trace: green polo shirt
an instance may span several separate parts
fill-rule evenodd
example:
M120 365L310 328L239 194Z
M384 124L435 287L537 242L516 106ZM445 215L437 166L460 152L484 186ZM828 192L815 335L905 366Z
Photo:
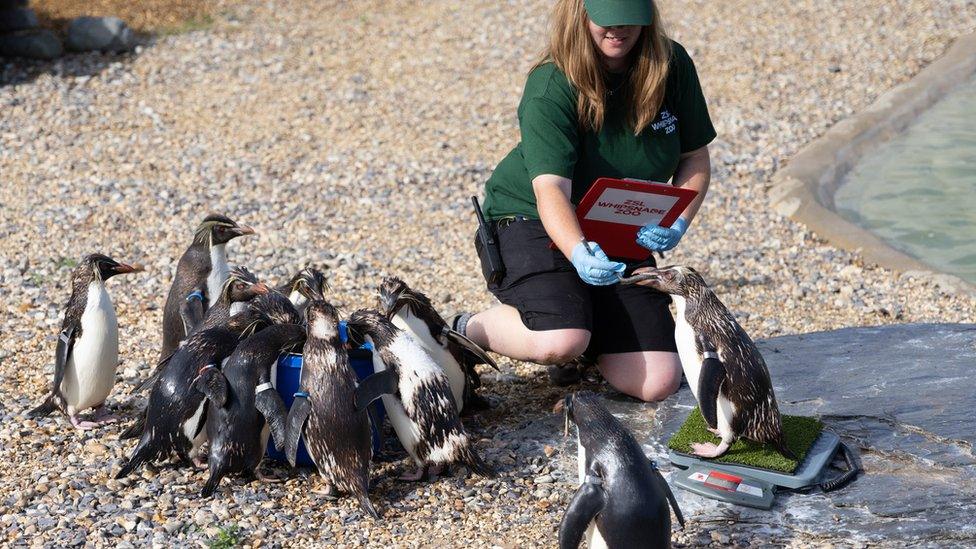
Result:
M518 111L522 141L499 163L486 185L484 208L487 217L494 219L515 215L539 218L531 182L537 175L552 174L572 179L572 203L577 205L593 182L600 177L633 178L665 182L675 173L680 154L692 151L708 144L716 137L692 59L680 44L672 42L673 53L662 106L652 123L637 137L628 126L625 102L624 75L610 75L606 89L616 91L608 96L603 127L597 132L580 130L577 114L577 94L563 73L551 62L534 69L528 77Z

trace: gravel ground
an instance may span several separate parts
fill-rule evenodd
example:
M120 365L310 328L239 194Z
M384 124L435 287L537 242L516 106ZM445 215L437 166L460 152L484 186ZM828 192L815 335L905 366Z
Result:
M471 244L474 222L466 197L478 192L494 165L518 139L515 111L526 72L544 40L549 1L423 1L300 2L296 1L229 3L211 30L163 38L132 57L77 55L46 65L0 64L0 300L5 311L0 326L0 545L203 546L237 524L240 541L257 545L553 546L560 517L573 492L572 463L556 440L560 421L547 411L563 391L548 387L542 368L503 360L503 374L486 376L486 392L497 407L465 424L479 437L478 450L502 472L496 480L449 476L428 484L400 484L391 478L406 465L402 458L378 464L373 498L384 516L381 525L364 518L349 500L329 504L310 492L319 483L296 476L283 485L225 483L215 500L199 500L203 473L163 467L122 482L109 480L131 448L114 427L77 434L63 418L28 420L21 413L39 399L50 380L56 330L66 298L70 262L94 250L148 265L148 272L109 281L121 324L119 382L109 402L126 413L135 403L128 394L157 355L162 304L178 258L202 215L219 210L259 229L260 236L233 242L230 257L275 282L308 262L329 266L335 301L346 310L371 304L381 275L396 274L429 293L442 309L480 309L490 304ZM687 237L669 260L698 267L754 337L896 322L974 322L974 300L950 295L933 280L898 275L825 244L805 228L765 210L770 175L802 146L939 56L954 37L976 29L976 4L970 1L837 1L826 10L820 2L710 1L662 2L673 35L689 49L697 64L719 137L712 147L714 178L709 198ZM675 544L845 544L844 538L728 539L721 524L691 523Z

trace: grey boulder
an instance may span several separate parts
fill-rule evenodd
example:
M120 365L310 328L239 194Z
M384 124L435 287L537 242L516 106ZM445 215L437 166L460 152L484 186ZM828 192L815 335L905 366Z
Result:
M63 49L61 42L53 32L44 29L5 35L0 35L0 56L17 57L46 60L54 59L62 55Z
M74 19L70 24L67 31L66 46L69 50L81 52L86 51L100 51L123 52L131 51L136 46L134 33L122 20L116 17L91 17L87 16Z
M35 12L31 9L16 8L12 9L0 9L0 33L24 30L36 28L39 22Z

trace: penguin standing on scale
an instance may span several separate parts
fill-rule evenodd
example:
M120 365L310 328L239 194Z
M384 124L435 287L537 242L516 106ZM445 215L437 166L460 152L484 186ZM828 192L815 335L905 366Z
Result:
M160 362L171 354L177 346L188 334L182 320L181 309L186 300L199 298L206 306L204 310L214 305L221 295L221 290L229 274L230 270L227 259L226 246L229 241L240 236L256 234L252 228L242 225L223 215L211 214L204 218L195 233L193 241L180 258L177 267L176 273L167 298L163 313L163 338L159 358ZM195 294L201 288L206 288L205 293Z
M363 411L375 398L381 398L398 438L418 467L412 474L404 475L401 479L414 481L422 479L427 475L429 466L438 467L460 462L481 476L493 476L493 471L476 453L473 444L460 419L447 376L415 338L397 327L378 311L358 310L352 315L347 324L350 340L358 343L363 340L374 347L373 360L375 373L362 381L356 391L356 408Z
M404 281L395 277L385 277L379 288L381 309L394 325L417 339L448 377L453 396L459 410L463 412L487 409L489 405L485 399L474 392L480 385L480 376L468 360L463 359L466 352L497 370L497 364L481 347L448 326L426 295L409 287Z
M634 283L652 287L671 295L676 306L675 339L683 371L711 432L721 436L720 444L700 443L692 445L693 454L706 458L722 456L740 436L756 442L770 444L785 457L796 460L796 456L787 445L771 380L766 364L756 345L706 283L701 275L691 267L670 266L658 269L648 268L636 270L632 276L620 281L626 284Z
M88 429L115 419L104 414L104 403L114 386L118 357L118 329L115 309L105 287L105 281L115 275L142 271L142 266L122 264L102 254L90 254L74 270L71 277L72 291L66 307L56 349L54 379L49 393L44 402L27 414L31 417L45 416L58 409L66 414L75 428ZM80 420L78 413L89 408L95 408L95 415L92 420Z

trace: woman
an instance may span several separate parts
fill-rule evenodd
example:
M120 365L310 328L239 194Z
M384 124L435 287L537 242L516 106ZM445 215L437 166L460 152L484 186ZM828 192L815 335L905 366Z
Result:
M651 252L673 249L694 219L709 186L710 166L707 145L715 136L693 63L684 49L664 34L656 6L648 0L559 0L554 10L554 26L547 51L529 74L518 110L522 140L497 167L486 185L485 213L497 229L506 274L501 281L488 287L502 304L474 315L462 314L455 317L455 327L483 347L512 358L551 365L566 363L584 354L595 360L602 375L617 390L645 401L662 400L677 390L681 375L668 296L644 287L618 285L619 277L641 266L655 265ZM698 191L698 195L669 229L650 224L637 230L636 241L649 250L646 261L630 262L609 259L596 242L585 243L573 208L598 177L633 178L663 182Z

